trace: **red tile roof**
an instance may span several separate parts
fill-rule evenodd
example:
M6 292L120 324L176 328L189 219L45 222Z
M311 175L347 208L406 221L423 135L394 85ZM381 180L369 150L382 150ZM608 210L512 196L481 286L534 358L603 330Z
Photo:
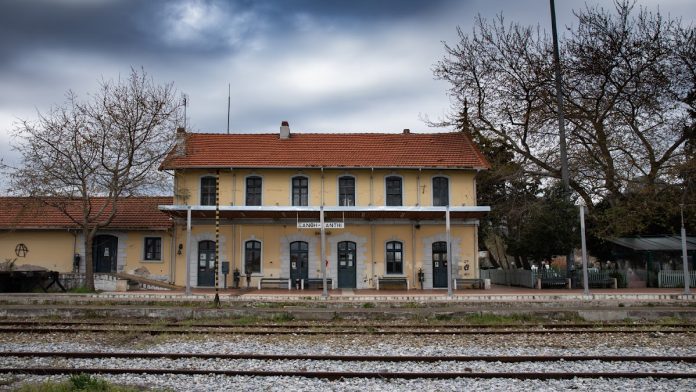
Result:
M78 228L66 215L56 208L45 204L34 198L22 197L0 197L0 230L31 229L55 229ZM173 226L169 216L158 209L158 205L170 205L174 202L172 197L132 197L119 200L116 216L107 229L154 230L165 230ZM81 204L80 200L72 200L68 206L68 211L74 216L80 216ZM97 210L106 203L106 198L93 198L93 211Z
M461 132L423 134L415 133L353 133L349 134L333 133L316 134L310 133L294 133L287 139L280 139L278 134L222 134L186 133L186 154L176 155L177 148L173 149L159 168L164 169L239 167L269 168L276 167L346 167L407 168L490 168L489 164L467 135Z

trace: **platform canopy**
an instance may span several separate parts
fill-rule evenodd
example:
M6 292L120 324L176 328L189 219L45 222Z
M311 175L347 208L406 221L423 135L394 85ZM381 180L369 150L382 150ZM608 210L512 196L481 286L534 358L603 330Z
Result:
M628 237L611 239L609 241L617 245L637 251L679 251L682 249L681 244L681 237L677 236L656 236L654 237ZM687 249L688 251L696 250L696 237L686 237Z
M446 207L402 207L380 206L324 206L325 219L396 220L436 221L445 219ZM220 218L227 219L319 219L320 210L319 206L219 206ZM486 215L490 210L490 206L457 206L450 208L450 218L455 220L478 219ZM211 219L215 217L216 206L191 206L192 219ZM160 205L160 210L178 218L186 218L189 206L183 205Z

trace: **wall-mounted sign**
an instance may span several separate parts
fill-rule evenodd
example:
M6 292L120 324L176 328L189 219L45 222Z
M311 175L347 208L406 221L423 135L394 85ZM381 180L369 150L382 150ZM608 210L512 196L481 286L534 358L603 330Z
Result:
M321 222L297 222L297 229L317 229L321 228ZM344 222L324 222L324 229L344 229Z

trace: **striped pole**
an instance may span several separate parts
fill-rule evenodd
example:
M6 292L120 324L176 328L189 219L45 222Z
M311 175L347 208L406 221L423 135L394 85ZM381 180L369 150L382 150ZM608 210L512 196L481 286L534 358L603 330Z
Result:
M220 189L219 182L220 178L219 173L220 175L219 168L216 172L216 197L215 224L215 251L214 274L215 289L214 306L219 307L220 305L218 276L219 256L219 221L220 223L219 214L219 193Z

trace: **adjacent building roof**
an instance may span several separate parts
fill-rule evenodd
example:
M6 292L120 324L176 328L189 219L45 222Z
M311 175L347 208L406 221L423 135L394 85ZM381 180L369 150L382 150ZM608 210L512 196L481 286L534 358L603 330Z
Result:
M35 229L75 229L79 226L57 208L46 204L36 198L20 197L0 197L0 230ZM129 197L119 201L117 205L117 214L107 229L122 230L166 230L172 226L172 222L167 214L159 211L158 206L163 205L171 205L173 201L172 197ZM71 200L66 204L68 212L75 217L80 216L82 208L81 200ZM92 198L92 208L95 212L106 203L106 198Z
M230 134L184 133L178 133L178 145L173 149L159 168L163 169L204 168L274 168L279 167L302 168L318 167L331 168L441 168L445 169L466 168L484 169L489 168L489 164L468 136L462 132L434 133L388 133L293 133L283 139L278 133L268 134Z
M647 237L621 238L611 239L610 242L636 251L681 251L682 247L681 242L681 237L677 236L660 236L658 237ZM686 237L686 242L687 250L696 250L696 237Z

